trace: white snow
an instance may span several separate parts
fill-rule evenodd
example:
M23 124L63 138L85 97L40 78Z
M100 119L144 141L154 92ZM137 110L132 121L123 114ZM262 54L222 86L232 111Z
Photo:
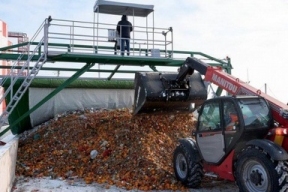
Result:
M15 184L11 192L127 192L128 190L118 188L114 186L102 185L94 183L95 184L86 184L81 180L76 178L73 180L65 180L45 178L31 178L17 177ZM199 192L237 192L239 191L237 187L233 182L223 181L213 181L210 185L204 188L196 189L191 189L188 191ZM140 190L131 190L128 192L140 192ZM168 192L168 190L164 190L163 192Z

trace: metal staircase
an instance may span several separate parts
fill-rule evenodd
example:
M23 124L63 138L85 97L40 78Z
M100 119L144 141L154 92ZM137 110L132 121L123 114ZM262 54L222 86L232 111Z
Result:
M47 29L49 25L49 21L46 20L42 24L35 34L31 40L32 43L44 28L44 36L35 47L33 51L28 51L28 57L21 67L21 69L17 69L19 62L23 61L23 57L26 55L27 57L27 52L23 52L19 55L18 59L14 62L11 68L8 76L2 79L0 86L4 87L3 86L7 80L10 80L10 86L6 89L4 93L0 99L0 103L4 102L6 98L10 96L10 100L6 107L5 111L0 115L0 128L4 125L6 120L11 113L17 105L20 100L23 96L33 80L47 60L47 52L49 52L45 48L48 42ZM44 44L44 52L41 53L41 55L33 67L29 66L33 57L40 53L38 52ZM17 91L13 92L14 84L21 78L23 80ZM27 71L27 75L23 77L24 71ZM29 42L27 47L31 47Z
M5 111L1 114L0 119L0 127L1 125L2 127L5 122L5 118L7 118L11 113L14 109L30 85L32 81L38 73L41 68L46 61L46 54L44 53L42 54L31 70L28 70L27 76L25 76L23 81L18 90L14 93L13 92L13 88L18 79L23 76L21 75L23 71L27 69L32 58L35 54L40 46L42 46L43 40L43 38L36 47L32 54L28 57L28 59L22 67L14 77L13 71L12 67L11 69L12 75L10 76L11 80L10 85L5 92L0 100L1 104L10 93L11 97L10 101L7 105ZM20 61L18 60L15 62L17 63Z

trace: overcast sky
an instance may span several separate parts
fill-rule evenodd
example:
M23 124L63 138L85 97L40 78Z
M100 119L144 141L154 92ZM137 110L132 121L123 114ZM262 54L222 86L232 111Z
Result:
M276 98L285 103L288 102L288 24L288 0L228 0L169 0L164 1L152 0L122 0L119 2L132 2L142 4L149 4L154 5L154 21L156 27L173 27L174 37L174 50L197 51L222 59L229 55L231 59L233 67L232 74L237 77L245 81L249 80L251 85L264 91L264 84L266 83L268 87L267 91L271 96ZM8 24L8 31L26 32L30 38L32 37L42 22L50 15L54 18L84 21L93 21L93 7L96 1L88 0L27 0L23 1L19 0L0 0L0 19L4 21Z

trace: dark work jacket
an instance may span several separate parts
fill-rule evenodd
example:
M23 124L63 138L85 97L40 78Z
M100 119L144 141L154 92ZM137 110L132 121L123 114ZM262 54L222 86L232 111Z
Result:
M128 20L122 20L118 22L117 27L117 33L118 31L120 37L120 34L122 38L130 38L130 32L133 30L132 25Z

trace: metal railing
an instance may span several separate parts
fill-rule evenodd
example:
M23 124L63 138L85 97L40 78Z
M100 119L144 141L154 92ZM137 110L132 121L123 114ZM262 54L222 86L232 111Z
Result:
M114 56L115 54L120 55L120 51L118 47L115 48L116 41L120 39L116 35L116 24L101 23L78 21L53 19L49 17L45 20L49 20L49 26L48 24L44 31L44 22L40 27L28 43L30 48L29 55L35 55L33 61L35 62L37 58L45 52L46 53L53 58L54 54L59 55L68 53L84 55L89 53L89 56L96 54L108 56L109 58ZM185 51L178 51L173 49L173 31L171 27L167 28L161 28L133 26L133 31L131 32L130 47L130 56L143 57L143 59L148 59L148 57L157 58L168 58L175 61L162 68L161 65L157 66L157 64L146 66L143 69L144 64L133 64L133 70L130 66L125 68L125 63L121 66L121 70L116 70L118 72L122 70L131 71L126 74L134 73L136 71L149 70L153 67L160 71L170 71L169 67L174 68L181 65L180 60L184 62L186 58L192 56L202 60L211 65L220 66L231 71L232 66L228 63L226 58L222 59L215 58L201 52ZM65 76L70 76L72 72L76 71L82 66L78 65L70 66L70 70L65 64L61 64L47 63L43 69L40 75L50 76L54 76L55 70L58 77L60 73ZM89 71L98 72L98 77L104 77L109 76L111 72L115 73L115 64L110 65L106 63L100 63ZM9 50L6 52L15 53L19 53L19 46L26 46L27 42L22 44L8 46L6 49L0 48L0 51ZM39 45L39 36L43 38L42 34L44 34L44 42ZM96 75L87 72L84 76L93 76ZM20 66L14 65L15 70L19 70ZM19 58L23 60L24 54L20 54ZM28 62L26 69L32 69ZM13 77L13 74L7 74L9 75ZM33 49L37 46L37 50Z
M68 44L69 46L68 52L86 53L109 54L114 54L119 52L119 45L115 44L122 38L117 37L115 31L117 26L115 24L99 23L76 21L53 19L50 24L48 33L49 43L62 44ZM173 52L173 32L172 28L159 28L149 27L133 26L133 31L131 32L130 45L130 55L136 56L172 57L167 52ZM49 46L49 52L58 51L66 51L65 47L55 46ZM76 44L84 46L75 47ZM160 52L160 50L165 50L164 52ZM109 49L104 47L111 47Z

